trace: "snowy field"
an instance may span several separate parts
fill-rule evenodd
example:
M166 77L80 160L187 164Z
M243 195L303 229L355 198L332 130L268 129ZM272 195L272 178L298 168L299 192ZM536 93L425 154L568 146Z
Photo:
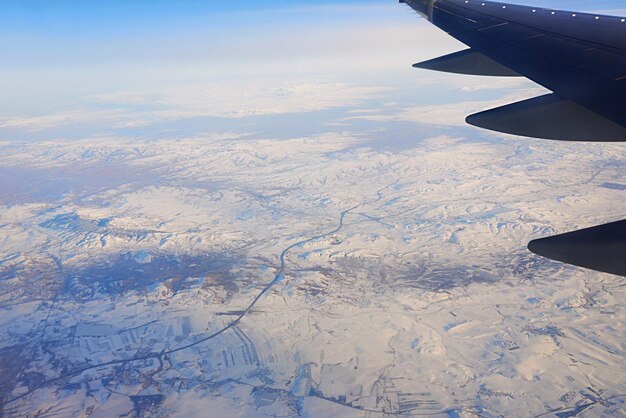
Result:
M536 95L541 89L524 80L496 80L412 71L409 60L454 50L455 44L392 3L393 17L408 14L397 26L385 20L378 45L359 26L339 43L362 45L352 57L336 53L337 72L295 70L290 78L242 74L240 82L219 82L221 69L188 83L151 83L129 90L104 88L34 113L16 109L0 116L0 416L108 417L112 416L325 417L441 416L446 417L617 417L626 415L626 286L623 278L567 266L535 256L526 249L528 240L621 219L626 211L626 164L623 145L550 142L495 134L467 127L462 120L471 113ZM362 72L354 77L345 69L357 55ZM433 35L436 41L426 46L409 40ZM311 49L331 41L309 39Z

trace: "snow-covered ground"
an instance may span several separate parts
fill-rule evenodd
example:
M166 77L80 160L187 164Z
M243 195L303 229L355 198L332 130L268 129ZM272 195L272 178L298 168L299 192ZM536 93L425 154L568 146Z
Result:
M2 143L1 166L38 175L21 194L23 202L6 203L1 212L2 361L4 410L9 415L24 415L46 410L61 415L126 413L131 410L185 416L212 408L217 416L291 414L376 416L381 413L510 416L579 410L583 416L624 413L624 280L558 264L531 255L524 247L528 239L620 218L624 191L602 185L622 182L621 146L572 144L495 137L478 131L454 135L417 136L401 149L387 148L352 127L349 131L275 140L223 135L151 140L121 138ZM40 196L48 174L73 178L69 190L57 200ZM119 182L119 172L107 177L109 169L130 173L128 182Z
M414 32L390 28L385 39L402 42L391 63L381 61L354 77L279 77L226 87L214 82L103 92L85 97L83 107L0 114L0 416L252 416L357 417L402 416L494 417L535 416L626 416L625 279L551 262L527 252L526 243L531 239L624 218L626 207L624 146L615 144L562 143L512 137L476 130L462 123L466 114L541 93L540 89L523 80L495 80L415 72L408 67L389 74L406 56L407 33L420 40L431 30L416 23ZM422 55L449 43L421 44ZM375 57L384 56L382 45L374 45Z

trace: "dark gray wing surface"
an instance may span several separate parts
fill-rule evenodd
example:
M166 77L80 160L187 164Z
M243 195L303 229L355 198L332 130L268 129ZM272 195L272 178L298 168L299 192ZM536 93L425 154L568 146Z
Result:
M531 241L528 246L531 251L539 255L555 260L578 266L592 269L617 275L626 276L626 220L550 237Z
M460 52L472 57L463 65L455 54L420 64L415 66L429 68L429 64L436 60L437 70L479 75L522 75L554 92L551 101L563 103L542 110L551 124L537 123L534 119L514 114L518 107L509 107L493 114L494 118L504 116L514 122L510 126L484 115L479 118L468 118L469 123L492 130L526 136L550 139L596 141L626 141L626 18L563 11L475 0L401 0L428 18L434 24L470 47L470 51ZM573 137L568 133L573 130L587 133ZM487 61L494 64L481 67L476 61ZM572 119L572 105L581 106ZM528 131L520 130L519 126L529 126ZM525 111L530 110L526 102Z
M491 76L524 76L552 91L553 93L471 115L466 120L469 124L495 131L530 137L574 141L626 141L626 18L564 11L476 0L399 0L407 4L434 24L467 45L469 49L417 64L414 67L464 74ZM626 276L626 220L532 241L528 248L536 254L559 261L604 272Z

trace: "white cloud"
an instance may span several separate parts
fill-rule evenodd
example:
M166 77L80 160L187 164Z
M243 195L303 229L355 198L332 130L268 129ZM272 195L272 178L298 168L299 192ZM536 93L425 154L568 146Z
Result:
M509 93L498 99L486 100L469 100L443 104L415 106L404 108L395 113L389 114L365 114L352 116L343 120L356 119L374 121L407 121L419 123L452 126L466 126L465 119L468 115L540 95L546 92L540 88L530 88L516 91Z
M33 132L57 127L96 122L106 122L114 128L127 128L144 126L165 121L178 120L193 117L211 117L240 118L248 116L272 115L316 111L338 107L356 105L386 91L385 87L351 85L346 83L304 80L305 81L270 84L259 86L254 84L225 86L205 84L168 87L143 92L102 94L91 96L89 100L116 106L114 110L81 110L38 116L29 116L8 115L0 119L0 128L18 128ZM154 110L133 110L133 106L146 105L154 106Z

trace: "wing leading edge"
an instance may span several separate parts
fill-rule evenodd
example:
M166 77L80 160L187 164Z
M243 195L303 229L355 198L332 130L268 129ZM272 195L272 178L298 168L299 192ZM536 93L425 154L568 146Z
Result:
M600 142L626 142L626 18L564 11L477 0L398 0L408 5L441 29L467 45L469 49L414 65L414 67L463 74L491 76L524 76L554 93L470 115L466 120L470 124L490 130L523 136L547 139ZM530 251L542 256L570 264L626 277L626 220L532 241L528 247Z

